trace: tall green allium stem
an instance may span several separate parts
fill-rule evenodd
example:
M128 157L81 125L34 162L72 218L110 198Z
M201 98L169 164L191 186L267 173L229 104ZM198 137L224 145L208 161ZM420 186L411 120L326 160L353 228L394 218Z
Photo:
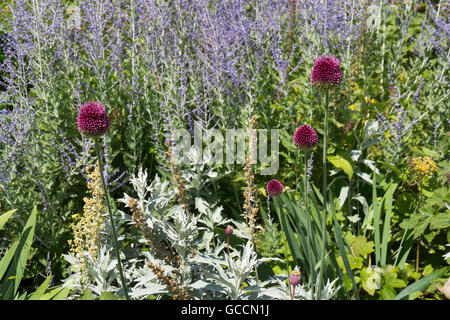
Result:
M325 106L324 129L323 152L322 162L323 170L323 204L322 237L322 246L321 265L319 273L319 282L317 294L317 299L319 299L319 293L321 290L323 281L322 277L325 266L326 238L326 226L327 204L327 188L328 190L327 181L327 151L328 129L328 122L329 112L328 108L329 102L329 93L327 90L325 93Z
M308 156L307 158L308 153L304 153L304 190L304 204L305 210L307 214L307 221L308 243L308 250L310 269L309 281L309 285L312 291L311 297L314 297L314 287L311 282L315 279L315 274L313 257L312 250L312 242L311 237L312 233L311 228L311 217L309 208L308 189L308 181L307 177L308 167Z
M103 165L101 159L100 146L99 141L96 137L95 141L95 145L99 166L101 179L105 195L106 202L113 234L113 236L115 251L117 257L119 273L126 300L129 300L125 279L123 273L120 256L115 226L109 199L109 195L105 181L103 171Z
M279 197L274 197L274 204L277 209L278 217L279 220L281 224L282 230L284 230L284 235L285 237L284 241L285 259L286 269L288 276L290 275L290 271L288 259L287 242L287 238L286 234L287 230L287 226L285 225L285 221L282 217L283 211L283 206L281 202L278 198ZM288 282L289 286L289 290L291 291L291 285L289 281Z

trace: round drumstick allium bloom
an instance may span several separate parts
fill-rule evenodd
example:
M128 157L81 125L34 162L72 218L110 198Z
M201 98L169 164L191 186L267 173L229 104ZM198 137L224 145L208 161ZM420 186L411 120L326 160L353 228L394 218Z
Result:
M321 90L328 90L333 88L339 85L343 78L339 60L333 57L327 56L323 56L316 59L310 76L310 84L317 88Z
M290 277L289 275L289 282L292 286L296 286L300 283L301 275L299 270L294 270L291 273Z
M318 138L317 134L313 128L311 126L307 125L303 125L298 128L294 134L293 138L293 142L295 146L299 148L303 151L308 151L312 150L316 146L318 142Z
M106 113L106 107L98 102L89 102L81 106L78 117L77 122L77 126L79 131L83 134L89 136L95 137L103 135L108 130L110 126L110 122L107 114Z
M267 191L269 196L271 197L275 197L280 195L283 191L283 186L279 180L273 179L267 183Z
M234 226L228 225L225 230L225 233L227 237L231 236L233 233L233 227Z

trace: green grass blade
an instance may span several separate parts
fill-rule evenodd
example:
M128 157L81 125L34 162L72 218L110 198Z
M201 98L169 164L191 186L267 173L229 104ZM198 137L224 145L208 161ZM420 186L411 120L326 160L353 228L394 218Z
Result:
M378 265L381 259L380 240L380 211L378 205L377 199L376 180L376 171L375 169L373 173L373 177L372 182L373 180L372 189L372 204L374 223L374 234L375 254L375 264Z
M12 209L14 210L11 210L7 212L0 216L0 229L1 231L3 227L8 220L17 209Z
M7 251L0 262L0 286L3 282L2 279L8 268L13 258L19 243L18 241L15 241L12 245ZM2 297L1 292L0 294L0 300Z
M51 275L47 277L47 278L38 288L34 293L32 293L28 300L40 300L43 295L48 288L50 283L51 277Z
M61 289L51 300L66 300L67 297L70 292L70 288L66 287Z
M332 192L330 190L329 197L330 201L327 203L329 211L332 215L333 221L333 229L335 234L335 238L338 245L339 250L348 276L352 282L352 287L355 294L356 294L356 284L345 249L343 240L342 233L339 223L337 219L335 210L334 205L334 197Z
M443 268L435 271L429 275L412 284L401 291L393 300L400 300L406 297L410 294L416 291L422 291L426 289L434 279L439 278L444 275L447 271L449 267L445 267Z
M388 244L388 240L390 229L390 225L392 212L392 208L393 194L397 188L397 184L391 184L388 189L385 195L384 205L385 211L385 217L383 226L383 230L381 248L381 259L380 261L382 266L386 264Z
M0 294L2 299L6 299L8 300L13 299L16 294L23 276L34 235L37 211L35 206L30 216L19 239L15 253L6 273L0 287Z
M275 206L281 225L282 229L285 234L295 262L297 264L301 262L302 260L305 261L305 258L301 251L300 247L293 231L288 222L286 215L282 210L283 206L281 201L278 197L274 198Z

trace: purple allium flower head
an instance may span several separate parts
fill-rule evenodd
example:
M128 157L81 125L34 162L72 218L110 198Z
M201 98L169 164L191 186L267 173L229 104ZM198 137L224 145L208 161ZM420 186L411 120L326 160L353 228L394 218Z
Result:
M79 111L79 115L77 121L78 130L83 134L89 136L95 137L103 135L108 129L110 125L109 119L106 113L106 107L98 102L89 102L83 105L82 105Z
M227 237L231 236L233 232L233 227L230 225L229 224L225 230L225 233Z
M280 195L283 191L283 186L279 180L273 179L267 183L267 191L269 196L271 197L275 197Z
M316 87L321 90L328 90L335 87L341 83L343 77L342 72L340 66L340 61L333 57L323 56L316 59L310 76L310 84Z
M312 149L316 146L318 142L318 138L317 134L313 128L311 126L307 125L303 125L298 128L294 134L293 139L293 141L294 145L304 151L308 151Z
M293 286L297 286L299 284L301 277L300 272L298 270L293 270L291 273L290 277L289 275L289 283Z

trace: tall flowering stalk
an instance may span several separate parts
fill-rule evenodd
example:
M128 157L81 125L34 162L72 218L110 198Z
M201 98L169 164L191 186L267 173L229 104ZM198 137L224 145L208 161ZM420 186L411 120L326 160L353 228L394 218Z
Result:
M311 235L311 218L309 209L308 196L308 162L307 158L308 154L311 150L317 146L318 141L318 137L316 132L311 126L307 125L301 125L295 132L293 138L293 144L302 152L302 156L304 165L304 181L303 179L304 203L305 210L307 213L307 227L308 235ZM311 238L309 236L307 245L308 249L308 256L310 272L309 281L310 286L314 291L314 286L312 286L312 279L316 279L315 278L314 264L313 259Z
M84 199L83 215L77 224L75 224L72 228L74 235L74 240L69 240L70 251L79 265L82 276L81 283L87 283L88 279L88 270L87 266L88 262L84 253L85 249L96 260L99 253L101 232L104 228L103 214L105 209L104 196L104 191L101 184L100 173L98 163L94 170L90 173L88 168L86 170L88 181L88 189L90 193L90 197L85 197Z
M423 203L423 178L427 176L430 177L437 171L437 164L433 161L431 157L425 156L427 157L423 157L411 158L409 161L409 169L414 176L418 179L418 184L420 193L419 204L418 209L421 210ZM418 272L419 266L420 244L420 236L417 241L416 258L416 267L415 271Z
M342 72L340 68L340 61L333 57L322 56L316 59L310 77L310 84L315 88L319 90L325 94L325 101L324 110L325 108L324 123L323 152L322 156L323 176L323 200L322 235L322 244L321 267L319 273L319 280L318 293L321 290L323 270L325 266L325 258L326 226L327 202L327 157L328 135L329 102L329 90L336 88L342 82Z
M278 209L277 211L279 215L278 218L281 224L282 229L284 230L285 236L284 242L286 271L289 275L290 271L289 265L288 261L287 242L286 236L287 230L286 221L282 215L283 213L282 206L280 202L277 198L278 197L283 193L283 185L280 181L276 179L273 179L268 182L266 187L268 196L269 198L271 197L278 200L275 200L275 206L279 208ZM290 282L288 286L291 286Z
M110 126L110 122L106 110L105 106L98 102L89 102L83 105L82 105L79 111L79 115L77 121L78 130L84 135L94 139L95 143L95 148L97 156L101 180L103 188L111 225L112 229L114 245L118 263L118 267L124 293L127 300L129 300L125 279L123 273L118 245L115 225L109 198L109 195L104 176L104 170L102 161L100 147L101 149L99 138L106 133Z
M249 126L248 130L249 136L249 140L248 155L246 159L246 164L244 169L245 173L246 181L247 186L245 187L244 194L244 198L245 198L243 206L245 219L248 224L250 228L252 244L256 249L254 237L255 229L255 224L256 220L255 217L259 210L259 206L257 196L257 191L255 187L254 180L254 165L256 158L256 146L257 140L255 131L256 123L256 116L252 116L249 121ZM256 265L255 268L256 279L258 282L258 273Z

